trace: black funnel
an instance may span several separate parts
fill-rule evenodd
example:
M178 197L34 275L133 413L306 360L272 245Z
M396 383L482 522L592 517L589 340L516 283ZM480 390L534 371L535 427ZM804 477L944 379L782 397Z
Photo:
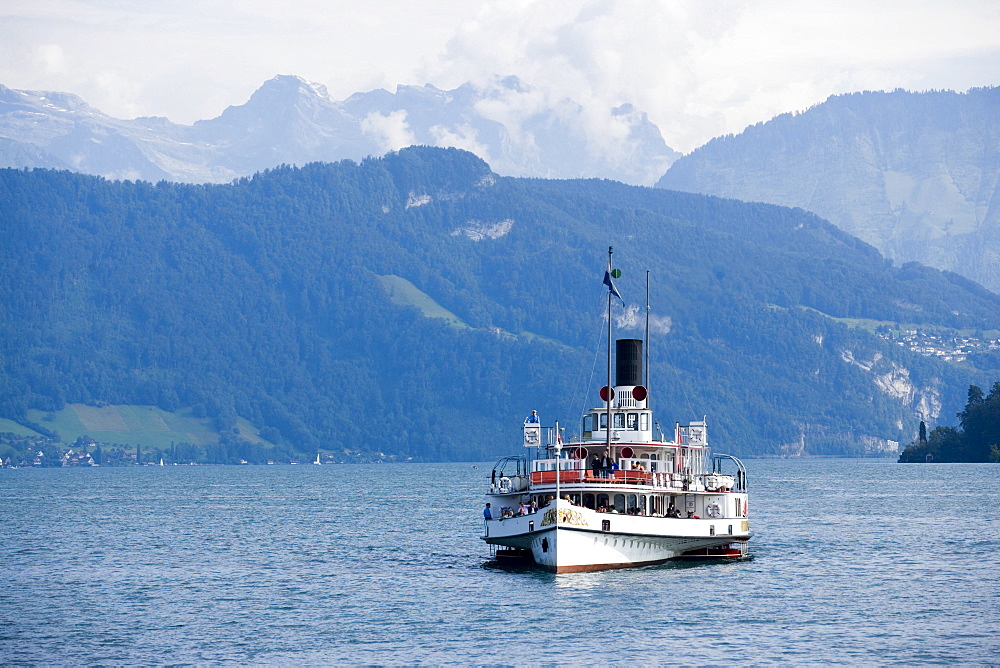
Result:
M642 340L632 339L621 339L616 341L616 386L637 386L642 385Z

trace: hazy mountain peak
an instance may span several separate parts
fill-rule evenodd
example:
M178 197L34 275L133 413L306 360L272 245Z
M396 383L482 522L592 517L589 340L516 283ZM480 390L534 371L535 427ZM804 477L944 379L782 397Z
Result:
M277 75L263 84L251 97L251 101L256 97L284 96L288 97L293 96L315 97L332 103L326 87L322 84L311 82L295 75Z
M83 100L75 94L51 91L17 90L0 85L0 113L8 113L13 109L32 109L54 113L101 113L91 107Z
M613 109L587 109L571 99L556 99L513 76L497 76L446 90L430 85L399 85L394 93L381 89L353 95L340 102L331 99L325 86L291 75L278 75L264 82L244 104L228 107L216 118L181 126L152 116L128 121L108 118L73 95L0 89L0 147L0 166L73 166L78 170L113 178L126 174L138 179L223 182L277 165L364 158L413 145L461 148L486 160L497 174L553 178L604 178L650 186L679 155L664 143L657 127L629 104ZM116 147L89 139L109 133L116 136ZM117 164L127 155L129 164ZM84 133L76 126L89 124Z
M396 87L395 97L401 100L406 99L414 99L432 101L445 104L451 100L450 92L441 89L431 84L417 85L407 85L401 84Z
M279 75L267 81L253 93L246 103L229 107L220 115L219 119L247 114L266 120L269 115L280 115L282 111L302 104L309 105L334 105L323 85L309 82L297 76L289 75Z
M963 94L952 91L910 92L861 92L835 96L799 114L784 114L748 128L738 135L717 138L677 161L657 184L661 187L802 208L814 212L879 249L886 256L899 262L915 261L962 274L998 292L1000 286L1000 135L1000 88L974 88Z

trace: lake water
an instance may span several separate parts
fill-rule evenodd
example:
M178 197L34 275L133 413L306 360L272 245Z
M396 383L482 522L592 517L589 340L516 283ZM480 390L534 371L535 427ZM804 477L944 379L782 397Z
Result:
M491 465L462 464L52 469L0 470L0 664L415 664L845 664L1000 664L1000 465L905 465L869 460L752 460L748 462L751 499L752 559L735 563L672 564L641 569L557 576L537 571L504 571L488 564L489 550L480 540L482 495Z

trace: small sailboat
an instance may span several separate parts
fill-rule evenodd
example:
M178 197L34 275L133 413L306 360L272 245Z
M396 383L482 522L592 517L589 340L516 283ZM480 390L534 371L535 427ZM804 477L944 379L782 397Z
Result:
M315 461L313 462L315 466L316 465L321 465L320 454L318 450L317 453Z

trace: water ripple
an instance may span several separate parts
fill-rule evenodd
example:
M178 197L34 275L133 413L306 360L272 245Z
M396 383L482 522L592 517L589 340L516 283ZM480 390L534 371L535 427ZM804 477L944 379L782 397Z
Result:
M735 563L674 563L632 570L557 576L535 570L498 568L479 539L482 472L464 464L296 467L183 467L127 469L0 470L2 579L0 583L0 664L442 664L551 665L624 663L641 665L812 664L999 664L1000 599L996 575L1000 538L1000 495L995 486L996 465L903 466L877 461L816 461L751 461L753 558Z

